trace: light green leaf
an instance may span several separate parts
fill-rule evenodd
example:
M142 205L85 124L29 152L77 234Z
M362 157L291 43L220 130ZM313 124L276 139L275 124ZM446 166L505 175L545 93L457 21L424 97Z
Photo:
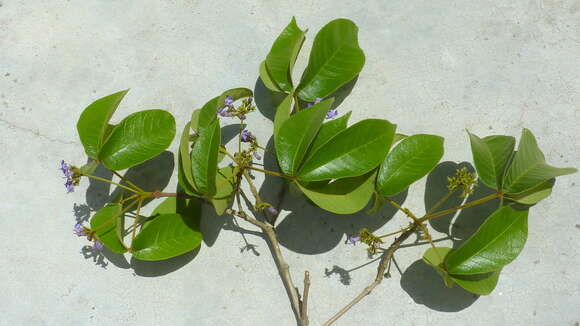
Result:
M284 122L290 117L292 110L292 100L293 98L291 94L285 97L285 98L277 107L274 119L274 136L277 137L279 133L281 127Z
M190 136L190 122L187 122L182 132L180 143L180 146L178 154L178 182L182 189L188 194L194 196L200 196L200 192L196 188L192 172L192 166L190 154L189 150L190 148L189 142ZM199 110L194 111L199 113ZM197 130L197 124L196 127Z
M199 201L173 197L167 199L159 205L153 213L150 220L146 222L132 243L132 251L133 257L141 260L156 261L172 258L188 252L198 247L201 243L202 239L202 235L199 230L201 207Z
M99 99L94 102L84 109L77 123L77 129L81 142L83 145L86 153L90 158L97 159L99 152L103 145L106 138L106 131L108 127L108 123L113 114L122 100L129 90L124 90Z
M266 61L265 60L260 64L259 73L260 79L261 79L265 87L274 92L282 92L273 80L270 74L267 69L266 65Z
M201 193L208 196L213 196L216 192L216 186L215 182L216 178L218 156L221 139L221 131L218 119L215 120L207 127L198 126L198 137L195 142L192 149L191 154L192 175L194 180L194 184L197 190Z
M482 139L475 135L468 132L470 139L472 152L475 165L479 177L489 188L501 190L502 179L509 161L514 149L515 143L515 138L510 136L495 135L486 137Z
M545 158L538 146L534 135L527 129L523 129L518 149L510 166L505 177L503 188L505 193L510 194L517 194L536 187L552 178L559 176L577 172L576 168L558 168L551 166L546 163Z
M332 138L347 128L348 121L351 115L352 111L350 111L338 118L324 123L321 127L309 150L306 160L314 153L328 142Z
M518 194L508 195L507 194L505 198L509 199L521 204L528 205L534 205L551 195L554 182L554 178L550 180L545 182L531 189Z
M99 153L99 158L107 168L114 170L122 170L137 165L150 159L158 155L168 148L172 141L176 133L175 126L175 121L172 115L168 111L154 109L137 112L128 116L119 123L113 130L110 136Z
M392 196L406 189L413 183L429 173L437 164L443 155L444 149L443 145L444 139L438 136L422 134L418 134L406 138L399 143L386 157L379 170L377 181L377 189L379 193L385 196Z
M362 175L376 168L384 159L391 145L395 132L396 126L385 120L373 119L368 119L359 122L344 130L329 140L315 152L312 153L299 170L298 176L301 181L316 181L332 179L338 179Z
M122 205L118 203L110 203L98 210L90 220L91 230L96 230L95 233L96 238L107 248L113 252L122 254L127 251L127 250L117 232L117 227L122 218Z
M445 260L446 269L450 274L459 275L479 274L493 272L508 264L516 258L524 247L527 237L527 224L528 210L518 211L509 206L503 206L490 215L474 234L458 248L449 253Z
M223 101L221 102L221 106L218 107L218 103L221 96L216 96L208 102L200 109L199 108L199 113L196 113L197 110L192 113L191 126L194 131L199 132L198 128L207 128L212 122L217 121L217 112L219 108L223 107ZM193 129L195 125L198 127Z
M300 98L309 102L313 102L318 98L326 98L343 85L351 81L354 77L358 75L364 65L365 57L363 52L358 45L358 28L352 21L345 19L337 19L332 21L323 27L316 36L312 48L308 64L302 76L301 81L296 90Z
M499 276L501 272L501 269L496 271L488 273L471 275L449 275L454 282L467 291L479 295L487 295L491 293L495 288L498 282Z
M275 145L278 161L281 168L284 173L291 176L295 174L309 147L321 126L324 119L334 100L335 99L331 98L316 104L311 107L296 113L283 122L275 139Z
M231 205L235 188L235 179L236 169L232 166L227 166L218 170L216 177L216 183L217 191L215 195L211 200L217 215L219 216L223 215L226 209Z
M297 183L303 193L317 205L323 209L338 214L352 214L359 211L365 207L373 194L374 186L374 179L377 172L372 172L365 175L351 178L346 178L332 181L327 183L311 185Z
M282 32L275 41L269 53L266 58L265 64L269 75L279 88L287 92L291 92L293 89L293 85L291 77L294 64L305 38L305 31L303 31L297 26L295 18L293 17L290 23Z

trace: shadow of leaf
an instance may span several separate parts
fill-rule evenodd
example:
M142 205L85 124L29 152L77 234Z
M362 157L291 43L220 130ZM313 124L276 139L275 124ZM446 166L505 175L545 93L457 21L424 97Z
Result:
M89 208L95 211L101 209L110 199L109 194L111 186L109 183L104 182L89 178L89 186L86 192L86 202ZM93 174L94 175L108 180L112 180L113 173L109 170L105 168L102 164L99 164ZM90 160L86 161L89 162Z
M130 263L131 268L134 270L135 274L140 276L147 277L156 277L165 275L175 271L179 269L194 259L199 253L201 246L194 250L179 256L172 258L160 261L144 261L136 259L132 257Z
M444 312L456 312L465 309L474 303L480 297L463 290L459 285L452 288L448 288L444 285L443 280L433 268L422 261L418 260L408 267L403 274L400 282L402 287L411 297L415 303L424 305L431 309Z
M287 95L284 93L274 92L270 90L263 84L262 80L258 77L255 84L254 91L254 98L257 108L263 116L267 118L272 121L274 120L275 113L278 106L283 100Z

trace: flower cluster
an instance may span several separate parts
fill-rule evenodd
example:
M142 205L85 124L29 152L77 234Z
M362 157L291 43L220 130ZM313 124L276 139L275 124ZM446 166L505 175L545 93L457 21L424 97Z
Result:
M73 233L78 236L81 237L81 236L85 236L90 240L88 241L94 240L92 248L99 251L103 249L104 245L98 240L97 239L93 239L94 232L91 232L90 230L83 226L79 223L78 223L74 226L73 231Z
M217 114L223 117L237 117L241 120L245 120L248 113L252 112L256 109L254 105L252 105L253 98L251 97L246 98L243 100L241 105L236 108L233 104L235 100L232 96L226 96L222 107L218 110Z
M448 187L449 191L454 191L459 188L462 188L462 192L461 197L465 197L472 193L474 189L477 184L477 177L476 173L470 173L466 166L462 168L457 170L453 177L448 177Z
M335 118L338 114L338 110L336 109L330 109L327 113L326 115L326 119L331 119ZM316 98L314 102L315 103L307 103L307 107L311 107L315 104L321 103L320 102L324 99L322 98Z
M248 155L250 152L251 154L256 160L260 160L262 157L257 153L259 146L256 137L249 131L245 128L241 133L240 135L241 141L246 143L250 143L250 148L246 151Z
M371 232L365 228L361 229L357 235L352 235L347 237L347 243L353 244L353 245L360 241L361 242L366 244L370 247L367 250L370 256L374 255L379 248L383 242L381 238L376 236Z
M62 172L66 181L64 184L68 194L74 191L74 187L78 185L80 180L80 173L78 172L78 168L75 167L67 164L63 159L60 163L60 168L59 168Z

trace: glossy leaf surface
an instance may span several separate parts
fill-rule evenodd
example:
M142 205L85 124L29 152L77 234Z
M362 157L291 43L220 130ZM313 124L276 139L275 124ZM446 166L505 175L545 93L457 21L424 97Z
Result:
M377 181L377 190L384 196L392 196L406 189L413 183L429 173L437 164L443 155L444 151L443 143L444 139L438 136L422 134L418 134L406 138L401 141L395 147L386 157L379 170Z
M446 270L451 274L463 275L493 272L498 270L512 261L519 255L525 244L527 237L527 224L528 210L516 210L508 206L503 206L490 215L474 234L459 247L448 254L445 260Z
M221 130L218 120L215 120L207 127L198 126L198 135L191 152L191 169L195 187L201 193L205 195L211 196L216 193L216 186L215 182L217 170L218 156L219 148L221 140Z
M293 99L292 95L287 95L281 103L277 106L274 121L274 138L278 135L282 125L290 116L292 111L292 107Z
M502 179L515 146L515 138L510 136L495 135L486 137L482 139L475 135L468 132L470 139L474 163L479 177L487 186L493 189L501 189Z
M92 103L86 108L83 111L77 123L77 130L82 144L83 144L86 154L91 158L97 159L99 152L104 143L109 120L128 91L129 90L124 90L99 99Z
M345 19L337 19L332 21L323 27L316 36L312 48L308 64L302 76L301 81L297 89L298 94L301 99L309 102L313 102L318 98L326 98L343 85L351 81L354 77L358 75L364 65L365 59L364 53L358 44L358 28L352 21Z
M275 141L276 152L279 164L284 173L290 175L294 175L306 154L309 147L319 130L325 117L333 102L332 98L323 101L308 108L294 114L287 119L281 126Z
M96 231L96 237L105 247L114 252L122 254L127 251L127 250L117 232L117 226L122 219L121 215L122 209L122 205L117 203L110 203L98 210L90 220L91 229Z
M385 120L373 119L368 119L359 122L344 130L328 141L316 151L312 153L302 166L298 174L299 179L305 181L316 181L332 179L338 179L358 176L366 173L377 167L384 159L391 145L395 132L396 126Z
M172 115L168 111L154 109L137 112L128 116L119 123L113 130L109 138L102 148L99 154L99 158L107 168L114 170L123 170L146 161L158 155L168 148L176 134L175 121Z
M211 202L214 207L216 214L220 216L224 214L225 210L229 207L233 199L233 195L235 187L235 168L232 166L226 166L226 167L219 169L216 175L216 186L217 190L215 195L211 200Z
M308 158L315 152L323 146L332 138L347 128L349 118L350 118L352 111L350 111L340 117L330 121L323 123L310 148Z
M282 91L273 80L270 74L267 69L266 65L266 61L264 59L260 65L259 71L259 75L261 80L265 87L274 92L282 92Z
M365 207L373 194L374 186L374 180L376 173L372 172L365 175L351 178L346 178L333 181L329 183L325 183L321 185L316 183L314 186L298 184L303 193L321 208L336 214L352 214L357 212Z
M506 174L503 188L505 193L512 194L520 193L538 186L552 178L559 176L577 172L576 168L558 168L551 166L546 163L545 158L538 146L534 135L527 129L523 129L517 152Z
M291 92L293 89L293 85L291 77L293 67L305 37L305 31L301 30L297 25L294 16L291 21L274 42L272 47L266 58L265 64L269 75L276 84L278 88L287 92Z
M151 220L147 221L132 243L132 254L136 259L154 261L167 259L181 255L196 248L201 244L202 236L199 230L199 222L201 211L200 203L196 200L178 199L174 197L167 199L159 205L152 215Z

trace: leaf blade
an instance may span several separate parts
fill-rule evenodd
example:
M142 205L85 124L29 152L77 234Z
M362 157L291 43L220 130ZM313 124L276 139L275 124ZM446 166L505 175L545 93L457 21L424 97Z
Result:
M216 177L218 160L219 148L221 140L221 132L219 120L215 120L207 127L198 126L198 137L194 144L190 154L192 167L191 171L196 189L202 194L210 196L216 194Z
M479 178L490 188L500 190L503 179L503 176L515 146L515 138L510 136L496 135L486 137L482 139L468 131L470 140L473 158L477 173Z
M117 232L117 228L122 209L122 205L118 203L110 203L98 210L90 220L91 229L96 230L95 233L96 237L105 247L114 252L121 254L126 252L127 250Z
M305 32L299 28L294 17L274 42L271 49L266 58L265 63L268 72L272 79L280 89L287 92L291 92L293 88L293 85L291 77L292 71L296 58L305 39Z

